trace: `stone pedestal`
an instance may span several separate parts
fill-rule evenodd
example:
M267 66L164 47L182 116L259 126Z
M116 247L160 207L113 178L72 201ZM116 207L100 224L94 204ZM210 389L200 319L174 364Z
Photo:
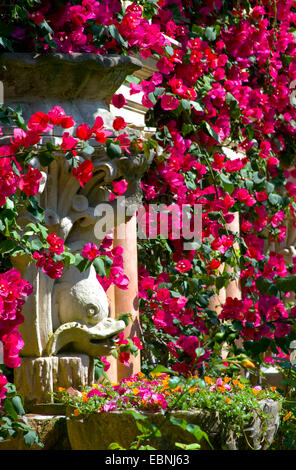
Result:
M69 354L67 355L60 355L49 357L30 358L26 357L22 358L22 362L21 367L15 369L15 385L18 391L24 398L26 407L41 403L53 403L54 400L51 394L58 392L59 387L67 388L71 386L76 389L85 386L91 385L94 381L94 369L93 360L87 355L75 355Z

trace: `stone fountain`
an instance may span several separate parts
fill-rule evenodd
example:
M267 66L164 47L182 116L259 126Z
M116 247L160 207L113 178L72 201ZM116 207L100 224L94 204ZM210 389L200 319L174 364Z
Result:
M105 292L98 281L93 265L83 273L71 264L60 279L54 280L45 275L24 256L14 258L13 262L24 278L34 286L34 292L23 307L24 323L19 327L25 344L21 354L21 366L15 370L15 384L19 393L23 394L27 409L38 404L53 402L52 393L57 391L58 387L81 387L94 382L94 358L103 355L108 355L114 346L112 338L124 329L125 323L109 316L109 303ZM0 69L0 78L4 85L4 103L16 109L20 105L25 121L36 111L48 112L53 106L59 105L79 124L83 122L92 127L97 116L101 116L107 129L111 130L114 117L108 108L112 96L123 82L126 76L141 68L142 64L137 59L124 56L100 56L93 54L55 54L46 55L14 53L1 54L0 61L6 67ZM74 253L80 253L85 243L92 242L99 246L101 241L96 238L94 227L98 220L96 209L99 204L115 204L115 201L107 202L109 198L108 183L123 176L129 183L125 196L125 205L137 204L141 201L140 179L147 166L147 159L142 155L121 156L111 160L107 155L103 146L94 141L95 152L91 155L79 154L81 160L91 158L94 168L93 179L82 188L79 183L71 174L71 169L64 155L56 153L55 158L48 167L39 166L44 176L39 193L39 204L45 211L45 221L50 233L55 233L65 240L65 245ZM54 132L44 138L55 144L59 143L64 129L59 133L55 127ZM0 144L4 144L13 133L13 127L5 126ZM30 213L20 214L19 225L24 226L33 220Z

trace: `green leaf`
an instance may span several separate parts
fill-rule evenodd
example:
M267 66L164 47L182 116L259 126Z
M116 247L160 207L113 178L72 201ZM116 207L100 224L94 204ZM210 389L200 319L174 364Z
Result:
M268 279L263 277L259 277L256 281L256 286L260 293L263 294L268 293L269 289L273 283L272 281Z
M84 153L88 155L92 155L93 154L95 150L93 146L91 146L88 142L84 142L83 147L83 153Z
M175 376L173 377L171 377L169 381L169 388L173 389L174 388L175 388L182 383L182 381L179 377Z
M196 357L198 358L204 354L205 354L205 350L202 348L197 348L195 349Z
M170 56L173 56L174 52L174 50L172 46L168 45L166 45L165 48L166 53Z
M190 103L195 110L199 112L203 112L204 110L204 106L200 103L196 101L190 101Z
M183 419L179 419L174 417L170 417L170 419L171 423L180 427L184 430L191 433L199 443L202 439L205 439L208 443L212 449L213 449L212 445L211 445L207 435L199 426L191 423L187 423L187 421Z
M0 37L0 46L1 46L5 49L7 49L12 52L14 52L13 47L11 41L4 37Z
M104 277L106 276L105 266L104 262L101 258L97 257L93 262L93 265L96 271L99 276Z
M174 375L178 373L176 372L171 369L169 369L162 365L158 365L149 373L152 374L161 373L165 373L169 375L171 374Z
M147 417L144 415L135 410L131 409L129 409L124 411L124 414L128 414L133 416L133 417L136 421L141 420L147 420Z
M200 444L195 443L191 444L185 444L177 442L175 442L175 446L184 450L199 450L201 448Z
M110 443L108 447L108 450L126 450L126 449L117 443L115 442L111 443Z
M107 145L107 152L108 156L112 159L115 158L119 158L122 154L122 150L120 146L112 142L109 142Z
M0 241L0 253L2 254L6 254L10 253L15 250L19 246L12 240L7 239L9 240Z
M91 264L90 260L85 258L79 254L76 254L75 257L75 265L79 270L80 272L84 272L89 268Z
M110 24L112 25L108 25L108 30L112 37L120 44L125 48L129 47L128 46L128 42L122 37L114 24Z
M229 194L231 195L234 189L234 185L230 179L225 175L222 173L221 172L220 177L224 191Z
M126 75L125 81L129 83L133 83L138 84L140 83L140 79L139 78L132 75L128 75L127 77Z
M43 247L44 249L44 246L40 239L35 239L30 242L31 248L34 251L40 251Z
M52 33L53 35L53 31L52 29L49 25L46 20L43 20L43 21L40 25L41 28L51 35Z
M268 198L269 202L273 205L279 205L281 204L283 200L282 196L279 196L281 195L274 193L270 193L272 194L269 194Z
M96 362L94 369L94 372L95 380L99 380L102 376L104 371L104 365L105 364Z
M295 274L290 276L281 278L277 278L275 282L276 286L280 291L285 292L296 292L296 276Z
M18 419L18 416L16 411L13 405L11 398L6 398L4 401L4 402L3 406L7 414L15 421L19 420Z
M11 400L16 412L17 412L18 415L24 415L25 413L25 409L24 411L22 399L20 395L13 396Z
M25 433L23 437L24 437L25 444L30 447L36 442L37 444L38 440L38 437L35 431L34 431L30 429L27 433Z
M68 269L71 264L75 264L76 260L76 258L74 254L69 252L64 251L62 255L63 256L63 260L65 264L65 265Z
M124 321L125 325L128 326L130 322L131 316L131 314L124 313L119 315L118 319Z
M42 222L44 218L44 209L41 208L38 203L36 198L33 196L28 197L29 203L27 209L38 221Z
M212 128L208 122L204 121L202 121L201 126L202 130L208 135L218 142L220 143L220 138L218 134Z
M49 151L47 152L40 152L38 156L39 160L41 165L45 167L49 165L54 159L54 158L50 152Z

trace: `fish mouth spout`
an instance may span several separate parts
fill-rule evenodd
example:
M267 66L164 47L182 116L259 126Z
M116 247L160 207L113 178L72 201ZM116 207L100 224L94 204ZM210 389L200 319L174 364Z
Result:
M106 318L96 325L94 326L90 326L77 322L71 322L63 324L56 330L50 338L47 347L47 352L49 356L55 355L61 352L77 352L86 354L92 357L97 357L110 354L116 347L115 339L118 334L123 331L126 325L123 321L110 318Z

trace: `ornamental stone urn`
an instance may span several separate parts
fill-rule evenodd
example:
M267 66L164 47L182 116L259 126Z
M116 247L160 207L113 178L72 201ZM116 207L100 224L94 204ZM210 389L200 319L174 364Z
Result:
M94 266L81 273L74 265L65 270L61 279L53 280L37 269L34 263L24 257L14 257L13 262L24 278L33 284L34 291L23 308L24 322L19 329L25 344L21 354L21 366L15 370L15 382L17 389L23 396L28 410L36 404L53 402L52 393L59 387L78 387L91 384L94 380L93 357L109 354L114 346L112 338L125 328L124 322L109 317L109 306L106 294L97 279ZM45 55L26 53L5 53L0 56L0 78L4 86L4 106L19 107L26 122L35 111L48 112L53 106L60 105L68 116L72 116L77 124L85 123L92 127L97 116L103 117L105 128L113 132L112 125L114 118L109 109L109 101L126 77L142 67L141 62L134 58L123 56L101 56L93 54L64 54L56 53ZM40 166L44 179L39 191L39 203L45 212L45 222L50 233L56 233L74 253L80 253L85 243L92 242L99 246L102 240L97 239L94 228L99 219L97 208L102 203L114 205L117 201L108 202L109 196L108 184L116 178L124 177L129 182L125 197L125 205L137 204L141 201L140 179L147 166L147 159L142 155L121 156L110 161L103 146L94 141L95 152L91 155L79 153L80 161L91 158L94 168L93 179L82 188L77 180L72 177L71 170L64 154L56 154L53 162L47 167ZM64 129L56 127L42 140L59 144ZM13 128L4 125L0 145L4 145L13 134ZM20 214L19 223L22 227L33 221L31 213L25 212ZM115 219L115 225L121 222Z

